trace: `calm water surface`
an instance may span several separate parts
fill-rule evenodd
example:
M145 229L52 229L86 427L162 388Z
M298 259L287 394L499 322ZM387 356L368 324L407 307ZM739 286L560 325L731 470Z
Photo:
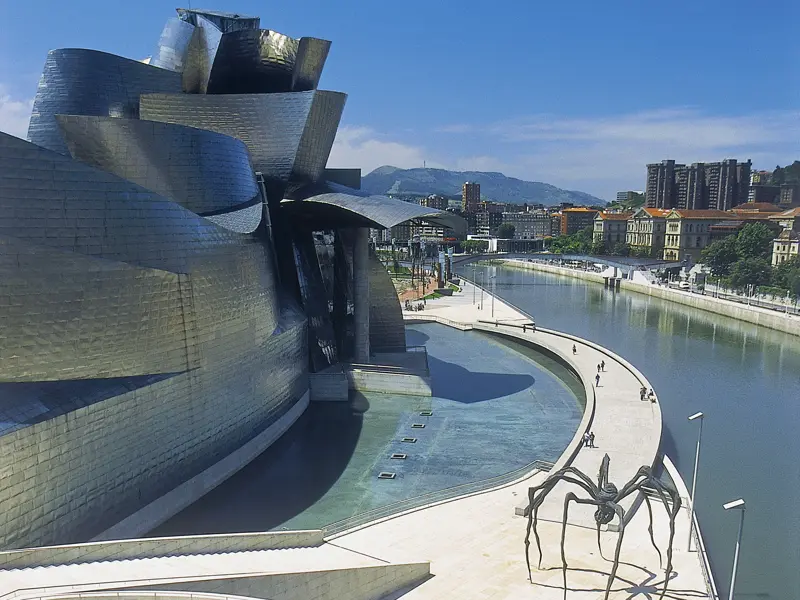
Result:
M700 409L706 414L696 507L721 596L727 597L739 516L724 512L721 504L742 497L748 502L735 598L800 599L800 376L800 338L632 292L612 292L601 285L570 278L505 267L484 266L478 269L478 280L494 281L496 294L531 314L539 325L578 335L607 347L633 362L655 386L662 404L664 427L662 446L690 486L697 427L686 418ZM472 266L463 270L465 276L472 277ZM496 279L481 279L495 273Z

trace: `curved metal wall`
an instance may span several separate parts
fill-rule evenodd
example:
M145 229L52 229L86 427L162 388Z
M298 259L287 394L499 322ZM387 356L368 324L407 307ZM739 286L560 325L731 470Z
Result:
M314 99L315 92L304 93L233 95L147 94L142 96L140 111L142 119L185 125L213 131L237 138L245 143L250 153L254 168L270 180L284 182L289 180L308 116Z
M315 38L304 37L299 39L291 91L305 91L317 88L331 45L331 41Z
M237 139L210 131L159 122L105 117L61 116L57 118L72 157L84 163L133 182L161 195L172 199L191 211L200 214L233 209L258 197L260 193L255 179L246 145Z
M175 93L182 90L181 74L99 51L80 49L60 49L49 51L35 97L28 132L28 139L35 144L63 154L68 153L55 119L56 114L71 114L138 118L140 94L147 92Z
M3 380L26 381L81 377L110 377L181 371L202 367L217 358L240 354L243 339L251 345L263 344L277 327L279 312L275 275L268 248L255 238L227 231L170 201L123 180L8 135L0 134L0 235L14 242L12 254L29 257L10 263L3 284L17 301L8 312L7 335L0 339L0 354L3 358Z

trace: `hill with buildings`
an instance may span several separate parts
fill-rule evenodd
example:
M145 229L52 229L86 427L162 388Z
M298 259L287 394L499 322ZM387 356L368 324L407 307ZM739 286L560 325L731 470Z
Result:
M563 202L573 203L577 205L594 205L605 206L606 202L587 193L562 189L546 183L525 181L509 177L497 172L453 171L429 168L400 169L392 166L381 166L362 178L362 189L373 194L416 195L438 194L446 196L460 196L463 184L467 180L481 184L481 197L498 202L556 205Z

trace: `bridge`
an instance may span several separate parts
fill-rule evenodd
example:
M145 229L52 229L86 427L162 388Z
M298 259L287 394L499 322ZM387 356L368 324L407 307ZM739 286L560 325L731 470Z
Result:
M474 262L494 260L509 260L513 259L542 262L560 261L569 262L573 261L604 265L617 268L624 272L645 269L649 270L654 269L677 268L687 266L681 262L670 262L656 259L621 257L611 257L570 254L536 253L481 253L479 254L470 254L454 255L452 259L453 266L463 266Z

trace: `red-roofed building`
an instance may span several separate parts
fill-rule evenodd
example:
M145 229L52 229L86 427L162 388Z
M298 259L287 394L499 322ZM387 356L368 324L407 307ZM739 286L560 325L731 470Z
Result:
M634 255L645 257L662 258L666 228L666 215L670 213L669 209L643 207L634 212L627 221L627 227L626 240Z
M666 216L666 229L663 260L680 261L687 259L691 264L699 261L701 251L712 241L712 233L711 226L722 221L733 220L739 220L741 216L734 213L713 209L695 210L673 209Z
M574 208L566 208L561 211L561 235L571 235L587 228L593 228L593 222L595 217L600 211L595 209L591 209L586 207L578 207Z

